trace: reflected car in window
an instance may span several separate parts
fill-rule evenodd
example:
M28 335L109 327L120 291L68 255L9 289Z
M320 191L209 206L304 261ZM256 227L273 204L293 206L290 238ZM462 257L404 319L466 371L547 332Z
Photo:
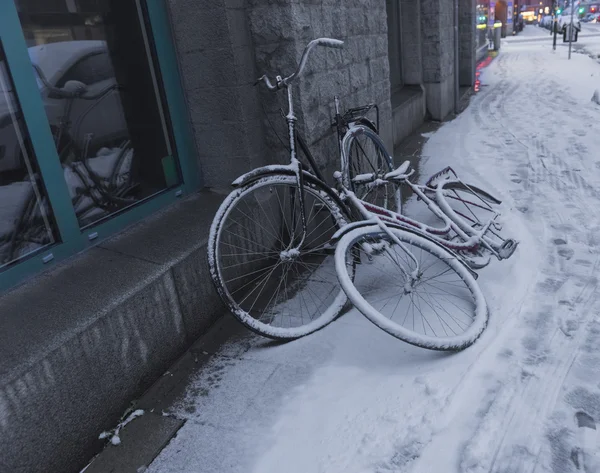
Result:
M35 73L38 86L56 145L63 163L93 155L103 147L120 146L128 137L127 126L110 58L105 41L70 41L53 43L30 47L28 51ZM17 171L22 168L22 158L19 152L20 147L11 122L10 105L6 99L0 98L0 171Z

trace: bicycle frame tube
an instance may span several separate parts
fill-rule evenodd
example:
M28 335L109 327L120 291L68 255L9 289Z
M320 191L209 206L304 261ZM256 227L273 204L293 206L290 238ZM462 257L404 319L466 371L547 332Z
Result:
M342 185L339 191L346 200L347 205L356 208L367 221L374 221L375 217L384 225L390 225L420 234L453 251L476 251L480 243L497 256L496 251L488 246L489 242L483 234L487 231L487 226L480 232L474 232L470 235L466 233L445 215L440 216L447 225L443 229L431 227L403 215L361 200L354 194ZM437 205L422 192L420 187L404 180L431 208L437 208L437 212L441 212ZM461 242L454 242L440 237L447 234L452 230L461 238Z
M325 182L325 180L321 172L318 168L317 164L307 144L299 133L296 131L297 144L299 148L302 152L304 156L308 161L312 172L320 181Z
M335 119L336 129L338 137L338 143L339 153L343 162L342 148L343 135L341 131L341 124L340 105L340 101L337 95L334 97L335 115ZM342 161L342 169L345 168Z
M298 120L294 113L293 96L291 85L286 87L288 102L288 113L286 116L286 120L288 124L288 128L290 149L290 163L293 168L296 175L296 179L299 192L298 191L298 196L300 208L300 216L302 224L302 237L300 241L295 247L297 249L303 245L307 234L307 225L304 202L303 177L301 165L297 158L296 149L296 143L295 122ZM286 250L290 250L294 239L292 235L290 242L290 247ZM296 216L294 211L292 217L295 221ZM294 220L292 228L295 228L295 222ZM295 209L295 205L293 204L293 209Z
M378 215L373 213L368 210L360 199L351 191L342 187L341 193L346 199L350 201L351 206L355 207L363 216L367 221L371 221L385 232L395 244L399 245L415 264L415 271L410 275L400 264L399 266L401 270L407 279L414 280L419 271L419 263L416 258L406 247L390 230L384 221Z

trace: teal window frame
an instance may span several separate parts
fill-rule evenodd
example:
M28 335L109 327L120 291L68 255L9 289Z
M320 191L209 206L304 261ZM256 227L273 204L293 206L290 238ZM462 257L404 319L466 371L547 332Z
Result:
M202 183L195 157L195 148L189 123L187 110L167 8L164 0L134 0L145 3L149 19L147 33L155 49L166 101L163 105L169 115L174 143L182 177L182 183L176 187L168 189L96 225L80 229L71 201L42 101L37 85L14 0L0 0L0 41L3 45L9 72L13 78L15 90L52 209L59 235L58 242L46 249L0 272L0 293L22 282L29 277L89 248L179 199L199 189Z

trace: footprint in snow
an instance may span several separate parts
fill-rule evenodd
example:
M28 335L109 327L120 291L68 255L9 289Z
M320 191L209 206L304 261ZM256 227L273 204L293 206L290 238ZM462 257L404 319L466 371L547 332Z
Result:
M575 415L576 422L578 427L577 434L577 446L572 449L571 458L577 469L589 473L594 473L600 471L600 457L597 444L598 440L596 423L593 417L583 411L578 411Z
M573 256L575 251L569 248L561 248L558 250L558 254L568 260L570 260Z

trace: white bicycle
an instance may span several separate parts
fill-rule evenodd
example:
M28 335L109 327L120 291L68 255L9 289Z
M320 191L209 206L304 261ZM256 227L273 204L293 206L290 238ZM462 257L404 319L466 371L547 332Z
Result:
M310 42L296 72L284 78L278 76L274 85L265 75L261 78L270 90L286 89L289 109L286 117L289 133L290 164L268 166L254 170L235 180L235 189L223 202L211 226L208 255L211 276L218 292L235 317L252 330L270 338L288 340L305 336L327 325L341 313L349 298L366 317L388 333L409 343L430 349L457 350L467 347L477 339L487 325L488 311L468 255L488 252L500 259L510 256L516 247L516 241L501 239L493 206L498 202L485 193L443 173L426 185L417 188L422 198L435 215L444 218L444 233L427 231L432 228L400 215L399 186L408 183L411 172L407 162L393 171L390 158L374 131L362 125L349 126L340 143L343 173L335 173L336 188L329 187L319 176L314 160L310 159L308 169L299 161L296 153L298 141L291 84L301 75L311 50L316 46L341 47L342 41L325 38ZM357 174L359 168L352 166L351 146L357 136L369 137L367 144L376 146L378 154L366 163L366 173ZM445 202L449 196L448 192L458 195L461 204L490 212L491 218L468 222L449 205L437 205L438 199ZM461 198L465 192L470 199Z

